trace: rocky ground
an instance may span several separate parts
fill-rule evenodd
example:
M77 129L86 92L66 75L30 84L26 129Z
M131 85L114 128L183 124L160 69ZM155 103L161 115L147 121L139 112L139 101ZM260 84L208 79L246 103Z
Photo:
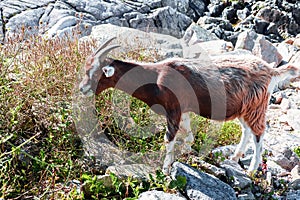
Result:
M67 34L75 32L83 41L92 37L100 41L112 35L116 35L120 43L126 44L128 50L137 43L146 47L157 49L162 58L178 56L189 58L213 56L222 53L233 53L238 54L251 53L260 57L276 67L286 63L300 64L300 2L291 0L264 1L246 0L242 1L198 0L152 0L148 1L140 0L101 0L97 1L85 0L80 1L74 0L44 0L36 1L4 0L0 2L0 27L1 43L12 37L17 37L20 31L28 35L41 34L48 38L57 37L63 37ZM174 178L179 174L188 177L188 184L184 192L180 194L166 194L159 191L148 192L141 195L140 199L160 199L186 199L203 198L212 199L217 198L236 199L265 199L263 192L270 194L267 198L288 199L300 199L300 179L299 170L300 162L294 151L300 144L300 85L297 81L292 87L287 83L280 84L276 90L271 101L268 114L269 130L265 137L266 161L264 166L265 176L261 185L265 184L266 191L261 191L254 186L254 182L249 177L236 163L226 161L217 167L200 161L197 157L192 159L213 176L193 169L181 163L175 163L170 177ZM222 151L225 156L233 151L234 147L226 146L213 151ZM251 148L242 161L246 167L250 161ZM219 180L224 176L233 180L226 184ZM132 171L136 171L135 166L130 166L128 172L132 175ZM121 173L119 169L112 167L108 170ZM139 166L138 170L148 168ZM94 148L89 150L97 154ZM284 191L271 194L274 191ZM122 166L123 170L129 166ZM156 32L149 34L145 32ZM289 188L284 188L286 184ZM131 38L135 38L134 42Z

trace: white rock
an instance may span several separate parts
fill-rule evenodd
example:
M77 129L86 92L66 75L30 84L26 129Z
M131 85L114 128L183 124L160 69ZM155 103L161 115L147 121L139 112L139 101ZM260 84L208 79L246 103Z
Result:
M141 200L186 200L186 198L179 196L181 195L166 193L162 191L152 190L154 191L148 191L141 194L138 199Z

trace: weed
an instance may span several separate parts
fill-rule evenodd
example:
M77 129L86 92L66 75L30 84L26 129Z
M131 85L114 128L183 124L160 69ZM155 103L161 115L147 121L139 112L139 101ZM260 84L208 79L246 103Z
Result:
M294 151L299 158L300 158L300 146L299 146L295 148L294 147Z

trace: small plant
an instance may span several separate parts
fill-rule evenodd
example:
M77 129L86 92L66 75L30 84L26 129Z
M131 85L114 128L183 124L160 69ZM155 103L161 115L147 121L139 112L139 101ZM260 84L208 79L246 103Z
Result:
M295 148L294 147L294 151L299 158L300 158L300 146L299 146Z

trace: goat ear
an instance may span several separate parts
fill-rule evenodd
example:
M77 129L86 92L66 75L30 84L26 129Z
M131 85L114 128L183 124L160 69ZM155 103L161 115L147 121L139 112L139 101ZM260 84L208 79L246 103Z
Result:
M107 65L109 66L104 66L102 69L102 70L107 78L113 76L115 71L115 68L112 66L111 66Z

